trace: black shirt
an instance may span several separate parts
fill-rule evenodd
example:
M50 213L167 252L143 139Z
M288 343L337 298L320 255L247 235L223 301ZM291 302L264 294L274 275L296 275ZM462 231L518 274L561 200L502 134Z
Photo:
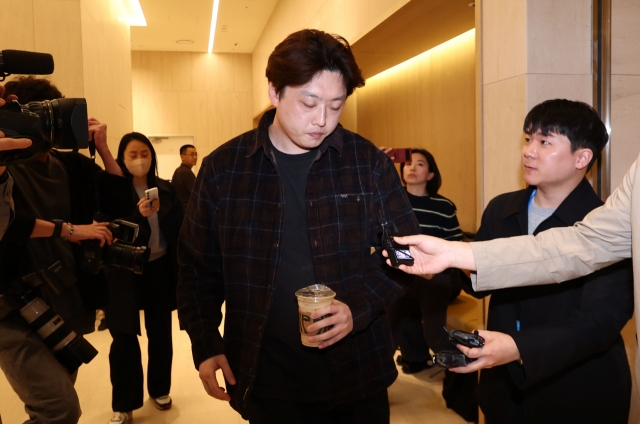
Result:
M298 324L298 307L295 292L299 289L316 283L310 241L305 194L309 169L317 153L316 149L304 154L292 155L283 153L274 148L277 169L282 183L284 195L284 211L281 258L275 281L275 291L267 322L259 359L254 394L262 397L300 401L319 401L331 399L331 384L327 359L324 351L302 345Z

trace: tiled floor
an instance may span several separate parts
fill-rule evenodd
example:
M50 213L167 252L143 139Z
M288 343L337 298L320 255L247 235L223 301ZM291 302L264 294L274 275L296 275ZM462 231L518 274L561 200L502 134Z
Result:
M174 358L172 390L173 408L167 411L157 411L147 398L142 409L134 411L134 423L139 424L198 424L202 423L225 424L233 424L246 423L228 404L209 397L204 391L192 361L189 338L184 331L179 331L174 312ZM466 422L446 408L441 396L443 372L433 369L413 375L405 375L401 373L399 378L389 391L391 410L392 424L456 424ZM111 416L111 387L109 379L108 354L111 338L108 331L91 333L86 337L100 353L91 363L80 368L76 385L83 412L80 424L106 424ZM27 417L23 410L23 406L4 378L0 375L0 412L3 424L13 424L22 423ZM146 361L146 337L140 337L143 354L143 361Z

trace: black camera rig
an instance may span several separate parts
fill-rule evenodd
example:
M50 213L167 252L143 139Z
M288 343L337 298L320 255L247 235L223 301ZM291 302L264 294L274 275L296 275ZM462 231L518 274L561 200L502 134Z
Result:
M76 277L57 261L53 265L25 276L8 284L3 284L2 291L0 295L0 320L14 311L18 312L34 332L38 334L45 344L53 353L56 358L70 374L75 372L81 364L90 362L99 352L81 335L76 334L70 326L56 313L54 309L38 296L39 286L48 285L56 295L76 283Z
M31 102L23 105L14 100L7 103L4 107L0 108L0 129L8 138L29 138L33 144L27 148L4 151L0 152L0 166L16 164L34 159L52 148L65 149L81 149L88 148L89 144L87 104L85 98L60 98L60 99ZM54 67L52 56L48 54L14 50L1 50L0 55L0 81L10 74L36 74L41 75L52 74Z

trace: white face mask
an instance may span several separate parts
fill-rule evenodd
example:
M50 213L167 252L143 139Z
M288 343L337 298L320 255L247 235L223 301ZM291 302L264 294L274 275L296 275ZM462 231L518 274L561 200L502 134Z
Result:
M137 177L143 177L147 175L150 169L151 165L151 159L147 158L140 158L136 159L130 160L124 162L129 172L133 175Z

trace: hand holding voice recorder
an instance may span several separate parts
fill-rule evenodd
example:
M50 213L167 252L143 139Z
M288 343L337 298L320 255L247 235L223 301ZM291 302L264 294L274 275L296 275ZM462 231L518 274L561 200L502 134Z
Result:
M392 266L396 268L400 265L405 264L403 265L411 266L414 264L414 260L407 245L402 245L394 241L388 230L388 224L384 223L382 226L382 245L384 250L386 250Z
M436 363L440 366L446 368L465 366L477 359L470 358L458 351L443 351L435 354L433 358L434 363ZM444 329L449 335L450 342L455 345L459 344L471 348L480 348L484 346L485 342L476 329L473 333L470 333L458 330L452 330L450 333L445 327Z

